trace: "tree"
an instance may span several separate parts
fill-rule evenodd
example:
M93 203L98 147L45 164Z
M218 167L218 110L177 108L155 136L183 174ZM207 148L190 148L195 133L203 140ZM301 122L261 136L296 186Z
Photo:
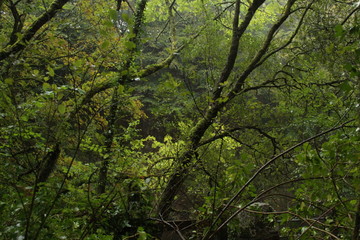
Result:
M358 153L359 139L356 131L358 100L358 44L359 25L356 21L358 6L340 2L291 0L285 1L255 0L246 2L194 1L165 1L164 6L157 1L142 0L137 2L67 1L42 2L6 1L0 3L4 44L0 50L1 78L1 153L5 165L1 166L3 237L10 238L41 239L74 238L79 239L106 238L146 238L149 234L161 236L158 225L162 225L164 235L171 228L181 238L210 239L227 226L230 238L238 238L238 216L245 211L257 211L278 224L282 235L309 237L357 238L359 232L358 207ZM270 212L250 209L255 202L269 202L277 211ZM194 234L177 228L178 219L194 223ZM296 227L287 227L296 218L303 223Z

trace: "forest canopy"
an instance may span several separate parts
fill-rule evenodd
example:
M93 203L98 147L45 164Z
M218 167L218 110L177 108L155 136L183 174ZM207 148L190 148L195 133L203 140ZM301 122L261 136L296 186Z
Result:
M34 240L39 239L199 239L203 240L218 239L345 239L360 240L360 41L359 1L349 0L185 0L0 0L0 239Z

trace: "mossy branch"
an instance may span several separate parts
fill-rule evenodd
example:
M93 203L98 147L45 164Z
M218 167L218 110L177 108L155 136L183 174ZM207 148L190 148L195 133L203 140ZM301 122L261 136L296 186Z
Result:
M25 48L30 40L32 39L39 29L52 19L55 15L69 0L55 0L51 5L47 11L45 12L32 23L28 29L26 29L22 36L13 44L6 47L0 51L0 61L5 59L9 57L9 56L17 53Z

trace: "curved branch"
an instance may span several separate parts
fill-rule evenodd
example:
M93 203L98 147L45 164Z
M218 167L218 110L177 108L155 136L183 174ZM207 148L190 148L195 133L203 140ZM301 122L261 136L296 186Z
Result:
M348 20L351 16L359 10L360 10L360 5L359 5L354 9L353 9L347 17L342 21L341 25L344 25Z
M270 57L280 51L287 47L288 45L292 43L293 40L298 33L303 23L305 17L308 11L311 7L314 2L313 0L307 7L301 17L297 26L295 30L289 39L285 44L278 48L274 50L262 58L262 60L256 64L256 68L257 67L261 65ZM293 13L294 11L290 12Z
M15 43L17 39L18 38L17 33L20 33L23 27L25 16L25 14L19 14L19 13L16 7L16 3L15 5L11 0L9 4L9 9L11 10L14 20L12 33L11 33L10 37L9 42L6 46L11 45Z
M300 143L296 144L279 154L275 156L257 170L253 175L242 187L229 201L221 211L216 218L213 223L212 226L217 222L224 213L231 205L243 192L254 180L258 175L270 165L276 161L279 158L290 152L296 148L302 145L319 137L327 134L333 131L343 128L347 124L355 120L351 120L331 128L313 136L300 142ZM232 215L232 217L228 218L226 221L221 224L219 228L221 228L225 226L232 218L236 216L237 215Z
M291 8L296 1L297 0L288 0L285 11L281 18L272 26L267 35L267 37L262 47L257 53L256 55L246 69L241 75L236 82L234 86L231 91L227 94L227 101L225 102L228 102L234 98L242 87L245 81L252 72L259 66L258 64L265 55L273 39L275 34L277 31L292 13Z
M58 11L62 9L62 7L70 0L55 0L51 5L48 10L35 20L25 32L24 32L22 37L18 39L15 43L11 45L6 47L0 51L0 61L5 59L11 55L15 54L22 50L27 46L28 42L32 39L39 29L52 19Z
M258 132L262 135L267 138L271 141L274 148L274 150L278 148L276 145L277 143L276 139L265 132L261 129L255 126L244 126L240 127L228 130L222 133L210 138L200 142L198 145L198 146L202 146L212 142L216 140L221 139L225 137L231 137L231 133L232 133L236 131L249 129L254 130Z
M252 20L255 14L258 9L266 0L260 0L254 1L248 9L245 17L243 21L239 27L240 4L240 0L236 1L235 12L233 23L233 30L232 34L231 46L228 55L227 61L221 73L221 75L215 86L215 90L213 94L213 101L219 99L222 91L224 87L223 83L227 81L234 67L236 59L238 55L238 51L241 37L242 37Z
M125 79L126 80L132 79L136 77L139 78L143 78L155 73L160 70L169 66L176 56L180 54L181 51L200 35L200 33L206 28L204 27L189 40L181 46L173 53L172 53L165 59L161 63L151 64L142 69ZM72 118L84 105L88 104L95 95L102 92L106 90L114 87L119 84L125 84L124 78L120 77L116 79L112 79L94 86L81 98L77 107L76 111L70 114Z

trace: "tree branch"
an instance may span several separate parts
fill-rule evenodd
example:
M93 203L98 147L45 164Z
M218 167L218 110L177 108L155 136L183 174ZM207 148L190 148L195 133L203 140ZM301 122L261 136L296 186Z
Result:
M173 53L172 53L165 59L161 63L151 64L140 70L136 73L134 73L127 78L128 81L136 77L139 78L143 78L148 76L164 68L168 67L178 54L187 46L194 40L198 37L205 27L204 27L189 40L181 46ZM117 79L112 79L94 86L80 100L76 110L71 114L71 118L84 106L90 102L93 97L97 94L106 90L114 87L119 84L126 84L121 76Z
M277 144L276 139L265 132L261 129L255 126L244 126L240 127L228 130L222 133L210 138L200 142L198 145L198 146L202 146L212 142L216 140L221 139L225 137L231 137L231 133L235 132L236 131L249 129L254 130L258 132L262 135L269 139L271 141L274 148L274 150L278 148L276 144Z
M351 16L359 10L360 10L360 5L359 5L354 9L353 9L347 17L342 21L341 25L344 25L348 20Z
M298 33L303 23L305 17L308 11L311 7L314 2L313 0L307 7L301 17L297 26L295 30L289 39L285 44L278 48L274 50L262 58L262 60L256 64L256 68L257 67L261 65L270 57L280 51L287 47L288 45L292 43L293 40ZM293 10L290 14L294 12Z
M20 38L13 44L4 48L4 49L0 50L0 61L5 59L11 55L17 53L25 48L30 40L32 39L39 29L52 19L55 15L69 0L55 0L51 5L48 10L35 20L25 32L24 32L22 37Z
M234 15L233 26L234 27L231 45L228 56L227 62L216 85L216 88L212 97L214 104L208 108L204 116L191 130L188 137L188 145L185 152L180 156L177 159L179 166L175 169L168 182L161 197L158 207L158 211L165 219L169 216L172 202L179 191L189 172L191 164L191 160L195 153L199 143L205 132L212 124L213 119L217 116L218 112L226 105L217 101L220 97L223 88L222 83L227 80L233 68L237 55L240 38L247 28L256 11L265 0L254 0L247 12L245 19L239 27L238 26L239 11L235 11L238 13ZM240 0L237 0L236 6L240 6Z
M238 55L239 43L241 38L248 27L258 8L263 4L265 0L254 0L252 4L248 9L247 13L243 21L239 26L240 2L240 0L236 1L235 12L233 23L233 30L230 50L229 51L227 61L221 73L221 75L215 86L215 90L213 94L213 100L215 101L220 98L221 93L224 87L222 84L227 81L235 64L236 59Z
M266 53L273 39L274 35L276 32L286 20L290 15L292 13L291 8L295 2L297 0L288 0L285 11L281 18L273 25L269 31L266 39L262 47L258 52L246 69L241 75L236 82L234 86L231 91L227 94L227 102L234 98L242 87L245 81L250 74L259 66L258 64L263 57Z
M253 175L242 187L229 201L221 211L216 218L213 223L212 226L216 225L215 224L221 217L230 206L243 192L254 180L258 175L270 165L276 161L279 158L290 152L296 148L302 145L319 137L327 134L333 131L343 128L347 124L355 120L351 120L331 128L313 136L298 143L279 154L275 156L257 170ZM234 214L220 225L218 229L222 228L223 227L232 219L237 215Z
M25 14L19 14L19 13L16 7L16 3L15 5L11 0L9 3L9 7L12 13L12 15L14 19L13 29L11 34L10 37L9 42L6 46L11 45L15 43L17 39L18 38L17 33L20 33L23 27L24 20L25 16Z

